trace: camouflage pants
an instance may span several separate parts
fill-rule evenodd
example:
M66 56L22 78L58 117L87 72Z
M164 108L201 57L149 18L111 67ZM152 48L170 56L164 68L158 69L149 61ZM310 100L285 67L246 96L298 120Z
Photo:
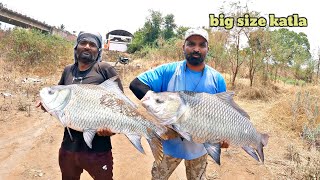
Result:
M152 172L152 180L167 180L182 160L183 159L176 158L166 155L164 155L163 159L160 165L158 167L154 162L152 169L151 174ZM204 155L196 159L190 160L185 160L186 171L186 175L188 180L206 180L205 173L207 165L207 154Z

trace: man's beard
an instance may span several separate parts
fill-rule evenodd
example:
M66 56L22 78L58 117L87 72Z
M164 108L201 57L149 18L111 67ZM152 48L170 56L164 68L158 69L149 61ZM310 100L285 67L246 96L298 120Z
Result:
M90 64L96 60L96 56L95 58L92 53L84 51L80 53L77 58L79 59L77 60L85 64Z
M200 52L193 52L188 54L187 53L183 53L185 54L185 57L188 63L192 65L197 66L203 63L205 58L205 56L204 58ZM199 56L198 58L194 57L193 56L193 55L197 55Z

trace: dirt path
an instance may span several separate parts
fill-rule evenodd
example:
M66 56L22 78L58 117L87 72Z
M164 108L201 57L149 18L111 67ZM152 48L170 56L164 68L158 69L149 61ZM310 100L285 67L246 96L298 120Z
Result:
M9 118L1 122L0 129L0 179L60 179L60 172L58 164L58 153L63 133L63 128L58 121L40 110L32 108L31 117L27 116L26 112L12 111ZM266 161L264 165L255 161L240 148L236 148L232 147L227 150L222 150L222 156L221 158L222 164L219 168L209 157L209 162L207 170L207 175L208 179L274 179L282 178L286 179L285 172L288 168L288 161L284 157L287 152L286 148L290 143L294 143L297 148L304 148L297 138L288 139L286 132L284 131L268 119L268 107L270 107L270 103L260 102L249 102L237 101L249 114L254 124L260 132L266 132L270 134L269 144L264 150ZM144 138L142 143L147 155L142 154L136 150L126 138L124 135L114 135L112 139L114 162L114 179L117 180L151 179L150 172L152 166L153 158L148 144ZM172 180L185 180L184 164L182 162L170 178ZM126 88L126 94L133 100L137 102L136 98ZM87 172L83 172L81 179L91 179Z

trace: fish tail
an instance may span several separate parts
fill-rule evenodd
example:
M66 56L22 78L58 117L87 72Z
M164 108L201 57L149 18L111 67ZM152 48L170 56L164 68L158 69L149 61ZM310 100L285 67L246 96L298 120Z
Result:
M258 154L262 162L263 164L264 162L264 158L263 147L267 145L269 137L269 135L267 134L261 134L261 141L258 146L257 149Z
M141 144L141 136L138 134L126 134L126 136L134 146L134 147L142 153L145 154L145 152Z

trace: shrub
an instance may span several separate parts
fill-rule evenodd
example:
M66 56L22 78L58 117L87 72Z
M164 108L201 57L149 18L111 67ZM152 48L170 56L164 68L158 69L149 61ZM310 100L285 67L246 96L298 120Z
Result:
M0 42L1 47L0 51L2 51L5 55L5 59L10 61L12 63L17 67L24 67L20 69L23 71L31 71L35 72L41 69L42 71L51 72L47 71L61 64L60 60L71 58L73 54L72 51L72 43L66 40L61 37L53 35L45 34L38 30L30 29L14 28L13 30L8 32Z

